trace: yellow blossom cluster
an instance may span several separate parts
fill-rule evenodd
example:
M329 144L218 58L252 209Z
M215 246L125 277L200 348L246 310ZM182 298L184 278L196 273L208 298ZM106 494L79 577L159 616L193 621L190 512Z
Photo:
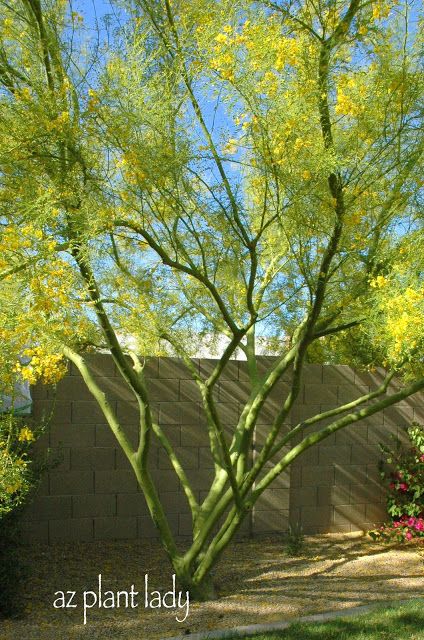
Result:
M70 122L70 115L69 111L65 110L60 112L58 116L54 119L46 121L46 127L48 131L56 131L60 133L66 130Z
M370 280L370 286L374 288L381 288L385 286L388 282L388 280L385 276L381 275L379 275L376 277Z
M302 50L301 42L293 37L281 37L276 40L275 47L275 67L277 71L282 71L286 65L296 66L299 62L299 57Z
M384 19L388 17L393 6L398 4L399 0L375 0L372 5L372 16L374 20Z
M235 80L236 61L236 53L235 48L236 46L245 42L245 37L239 34L233 33L233 29L229 24L223 27L223 32L219 33L214 39L215 43L213 47L213 56L210 62L212 69L218 72L223 79L232 82Z
M22 378L31 384L35 384L39 380L45 384L55 384L66 374L67 368L62 355L58 354L50 354L40 347L34 347L24 351L23 355L31 358L29 364L23 365L18 361L15 366L15 371L20 374Z
M341 89L337 92L337 102L335 106L335 111L337 115L345 115L349 116L356 117L362 113L364 109L363 105L357 102L353 97L348 95Z
M380 344L384 345L387 352L388 361L397 362L406 357L422 343L424 336L424 287L414 284L402 287L403 272L401 266L395 266L391 276L378 275L370 281L370 286L375 289L380 323L380 331L376 341Z
M408 286L404 292L396 296L391 297L384 303L387 310L387 330L392 342L391 349L393 357L397 357L405 352L415 348L423 335L424 314L424 287L420 290L416 290Z
M133 185L144 182L147 177L147 175L144 169L141 165L139 156L134 152L124 153L122 157L116 162L117 169L121 170L123 176L128 184Z
M19 442L27 442L29 443L35 441L35 437L33 432L26 426L25 426L20 429L20 430L17 438Z

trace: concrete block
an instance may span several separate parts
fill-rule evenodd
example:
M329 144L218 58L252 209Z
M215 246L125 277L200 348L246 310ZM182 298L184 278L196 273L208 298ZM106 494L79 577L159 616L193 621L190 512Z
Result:
M328 505L324 506L312 506L308 507L306 506L301 508L301 522L302 526L314 525L314 527L321 527L326 528L332 523L332 519L333 507Z
M74 400L72 403L72 423L77 423L90 424L88 423L106 424L106 419L96 401L84 401ZM115 409L115 403L113 400L111 403L113 409Z
M206 447L201 447L198 449L199 461L199 467L202 468L208 468L213 469L214 467L214 463L211 451L209 447L210 446Z
M185 494L182 490L180 491L174 491L170 490L168 491L161 491L159 495L162 504L166 514L190 514L190 508Z
M292 387L286 382L282 380L279 380L270 392L268 398L274 401L277 405L281 407L289 394Z
M318 487L311 486L309 487L299 487L290 489L290 503L293 508L300 507L313 506L317 506L318 502L317 494L318 490Z
M268 398L263 406L260 410L257 420L257 425L270 425L274 420L280 412L282 407L281 403L272 398Z
M216 405L218 415L220 420L223 425L235 425L237 422L240 416L238 404L235 402L221 402Z
M414 410L411 406L407 407L399 405L394 405L384 409L382 413L383 413L383 422L385 426L392 427L396 427L409 426L414 418Z
M315 384L321 384L323 380L323 365L314 363L305 363L302 370L302 375L303 381L308 382Z
M108 425L102 424L104 425L95 425L95 447L115 448L117 451L121 451L121 447L116 437L111 429ZM139 424L126 423L122 422L121 426L132 446L135 450L137 448L139 437Z
M382 480L380 474L380 470L378 464L367 464L366 469L367 467L367 481L374 484L381 485L382 487Z
M273 483L269 486L275 489L277 488L281 489L285 489L290 487L290 467L284 471L277 476L272 482ZM273 470L274 466L271 462L267 462L264 466L261 472L258 477L258 483L272 468Z
M34 402L32 416L36 422L47 421L53 426L59 424L67 424L71 423L71 401L61 401L53 402L48 400L44 401Z
M86 384L81 376L71 376L69 375L60 380L57 384L56 389L56 397L58 401L69 401L73 399L84 400L93 400L93 397Z
M191 469L187 469L187 476L192 487L198 491L205 490L209 490L214 477L214 470L212 469L201 468L195 470Z
M378 464L378 462L382 456L380 451L378 445L370 444L365 445L352 445L351 450L351 464Z
M390 445L392 442L392 436L397 434L395 433L397 432L396 428L390 427L387 424L385 425L376 424L376 425L372 427L368 427L368 444L380 444Z
M159 421L160 424L198 424L200 421L199 404L194 402L160 402Z
M354 444L362 446L368 444L368 430L371 428L366 424L359 422L341 429L335 433L335 443L337 446L342 445L352 445Z
M209 446L209 438L206 425L198 424L192 425L182 424L180 429L181 437L181 446Z
M148 509L143 493L120 493L116 495L117 515L126 517L148 515Z
M373 523L373 526L377 524L381 524L387 521L388 517L386 509L383 503L366 504L365 522Z
M250 393L250 386L247 382L243 381L233 380L235 381L227 380L229 381L223 380L219 383L219 402L231 402L235 401L239 402L246 403Z
M312 523L306 523L302 525L302 530L305 535L315 535L324 534L332 532L339 532L339 529L333 530L336 528L331 523L324 526L320 526L316 524ZM345 532L351 531L349 527Z
M186 401L201 402L201 394L197 383L193 380L183 379L185 380L180 380L179 391L179 399L182 401Z
M298 489L297 488L302 486L302 467L298 467L294 465L292 465L290 471L290 487L294 489Z
M149 397L152 401L156 401L167 402L179 400L179 389L180 381L177 379L152 379L147 382L147 386Z
M72 496L72 514L74 518L85 518L105 516L116 516L116 496L107 494L93 494L91 495L84 495Z
M288 509L274 510L260 510L254 509L253 516L252 529L254 534L269 533L277 532L282 533L288 530L289 520L289 513Z
M310 404L302 405L297 403L292 409L289 415L292 425L295 426L309 418L321 413L321 404L318 403L314 404Z
M367 465L336 464L334 465L335 475L335 479L334 484L346 487L352 484L360 485L368 483Z
M182 360L178 358L168 357L164 357L159 359L159 378L172 379L176 380L183 379L192 379L192 376L190 372L187 368ZM198 360L193 359L193 363L198 371Z
M329 486L333 484L334 480L334 465L301 465L301 482L303 487L316 486Z
M221 381L238 380L238 369L239 371L238 361L234 360L230 360L226 365L219 379ZM199 367L200 374L203 379L207 379L212 373L217 363L217 359L211 359L201 358Z
M335 464L337 463L342 465L345 464L349 464L350 458L351 447L347 445L341 445L329 446L321 445L318 447L319 453L319 464L328 465Z
M116 412L118 420L123 424L137 424L139 420L139 407L137 401L117 401L116 406Z
M336 405L338 404L338 387L334 385L311 384L307 381L304 386L304 403L307 405L321 404ZM309 379L305 377L305 379Z
M166 491L176 491L180 490L180 483L176 474L174 470L168 470L156 469L152 467L151 470L151 474L156 488L159 492ZM190 474L193 474L195 479L200 472L197 470L193 470L187 469L187 476L191 478Z
M70 461L71 455L71 447L62 447L58 446L51 448L48 454L49 465L51 465L51 470L56 472L63 471L63 472L71 470L71 465ZM42 453L45 454L46 450ZM37 456L35 459L39 458Z
M352 485L350 489L350 504L368 504L379 503L383 501L385 497L381 488L377 485L371 485L364 485L360 486L356 485Z
M49 543L71 542L90 541L94 539L93 522L93 518L72 518L68 519L57 519L49 521Z
M137 538L148 539L159 539L159 533L154 524L149 514L137 517Z
M198 403L190 402L178 402L181 410L181 417L180 424L194 424L196 425L204 421L204 416L201 408ZM162 402L161 404L161 411L162 409Z
M84 358L87 364L94 375L101 377L112 377L116 375L116 368L113 359L110 354L94 353L92 354L87 354Z
M118 442L115 435L111 429L108 424L99 424L95 426L95 439L94 446L99 447L108 447L115 448L119 446ZM132 428L136 429L138 425L131 425ZM127 425L125 425L125 429L127 432Z
M355 525L349 524L330 524L330 525L325 532L326 533L349 533L353 531L352 527ZM319 533L321 532L316 532Z
M381 367L377 367L371 371L363 371L355 370L355 378L354 380L355 384L370 386L370 390L374 390L381 385L383 381L386 374L385 370Z
M196 447L175 447L174 452L184 470L189 469L197 469L199 466L199 449ZM162 447L159 451L158 466L159 469L172 469L173 467L165 450Z
M369 393L369 387L365 385L353 384L340 384L338 387L338 403L341 405L351 402ZM359 409L366 405L366 402L365 404L358 405Z
M304 465L318 465L318 459L319 449L317 445L313 445L301 453L298 459L299 460L299 464ZM327 464L324 461L323 464Z
M322 380L323 384L327 385L346 385L354 383L355 377L355 370L349 366L345 365L323 365L323 375Z
M66 519L72 517L72 511L71 496L38 496L35 500L26 507L22 517L27 521L45 521L51 519L59 518Z
M93 471L87 470L75 470L67 472L49 472L50 494L53 495L71 495L88 494L94 492L94 476Z
M331 506L340 505L350 505L350 491L349 487L334 485L330 487L318 487L318 506L333 505Z
M143 359L143 369L144 375L146 380L160 377L159 376L159 358L155 357L147 357Z
M113 470L115 467L115 448L99 447L92 447L86 448L76 447L72 449L71 456L71 465L72 469L84 469Z
M30 544L32 545L36 543L49 544L48 521L22 521L20 524L20 528L19 539L25 544Z
M104 493L108 494L138 492L138 484L134 472L131 470L125 470L111 470L105 471L99 470L95 471L95 493Z
M290 501L290 488L275 488L273 484L264 491L256 502L255 507L258 511L279 510L283 509L288 510Z
M96 517L94 520L94 540L111 540L130 539L132 540L137 538L137 517Z
M100 387L106 394L107 398L111 402L118 400L125 402L130 402L135 400L134 394L129 386L121 376L117 377L103 378L97 379L97 381Z
M187 513L183 514L179 513L178 516L178 536L193 536L193 528L191 515Z
M73 424L69 423L65 424L52 425L50 433L50 444L52 447L61 446L65 447L82 446L90 447L95 445L95 428L94 424Z

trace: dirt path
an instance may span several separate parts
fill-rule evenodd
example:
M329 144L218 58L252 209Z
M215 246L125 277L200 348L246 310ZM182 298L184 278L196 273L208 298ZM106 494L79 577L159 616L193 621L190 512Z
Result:
M177 622L175 616L182 618L187 608L145 609L145 575L148 574L148 593L158 590L163 593L172 589L172 570L167 563L159 546L153 543L82 543L71 545L26 547L22 552L32 567L32 574L25 586L25 616L22 620L0 621L0 640L14 640L18 638L48 640L92 640L97 639L150 640L210 629L229 628L239 625L270 622L324 611L341 609L377 601L388 601L424 596L424 551L415 546L393 547L381 546L367 539L332 535L308 537L305 543L306 552L300 558L290 558L285 554L281 539L251 540L234 544L223 557L215 575L220 595L220 600L206 603L190 603L189 614L184 622ZM87 608L87 625L83 624L83 591L98 591L98 573L102 573L102 591L113 591L116 603L116 591L123 590L130 593L132 583L140 595L132 600L140 605L131 609L131 595L126 609L125 595L121 596L121 608ZM57 591L76 591L72 601L78 607L55 609L53 603ZM87 603L91 604L95 597L86 595ZM114 604L112 599L102 604Z

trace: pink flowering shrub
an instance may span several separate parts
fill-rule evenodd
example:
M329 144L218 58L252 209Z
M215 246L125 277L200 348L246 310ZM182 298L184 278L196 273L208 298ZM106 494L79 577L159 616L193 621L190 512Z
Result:
M379 445L386 458L386 466L381 469L381 476L387 487L387 511L391 520L376 530L369 532L374 539L405 541L420 538L424 541L424 426L413 423L407 430L410 446L405 449L397 438L394 449Z

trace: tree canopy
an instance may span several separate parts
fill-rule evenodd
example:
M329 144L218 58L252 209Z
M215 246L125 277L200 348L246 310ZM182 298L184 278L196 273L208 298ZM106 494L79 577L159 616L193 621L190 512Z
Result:
M423 18L419 2L387 0L262 0L116 0L103 20L84 15L64 0L12 0L0 2L0 248L2 369L30 380L54 381L62 374L61 355L76 363L130 460L179 577L198 586L260 492L313 440L303 440L303 449L293 447L253 490L253 485L267 461L293 439L297 427L282 436L282 426L298 392L304 361L347 362L357 366L384 367L389 374L376 396L359 398L355 406L381 395L366 411L374 412L424 387L422 350L424 337L422 200L423 196ZM225 334L229 344L207 380L190 368L201 391L217 476L205 501L199 506L165 433L153 420L140 355L162 354L165 344L189 366L202 338ZM165 445L193 512L193 544L183 559L178 555L146 466L151 436ZM140 405L140 438L135 452L84 362L84 351L91 347L108 349ZM228 442L218 418L211 393L225 365L239 347L247 357L252 394ZM248 452L257 416L272 388L288 368L292 371L292 385L253 469L248 467ZM266 336L278 357L266 374L258 375L254 342ZM335 411L335 430L367 415L348 406ZM394 374L404 379L403 389L389 397L383 394ZM226 522L214 538L213 526L229 508ZM125 336L132 338L131 365L126 357ZM32 359L28 365L15 364L23 351ZM320 439L331 433L323 427Z

